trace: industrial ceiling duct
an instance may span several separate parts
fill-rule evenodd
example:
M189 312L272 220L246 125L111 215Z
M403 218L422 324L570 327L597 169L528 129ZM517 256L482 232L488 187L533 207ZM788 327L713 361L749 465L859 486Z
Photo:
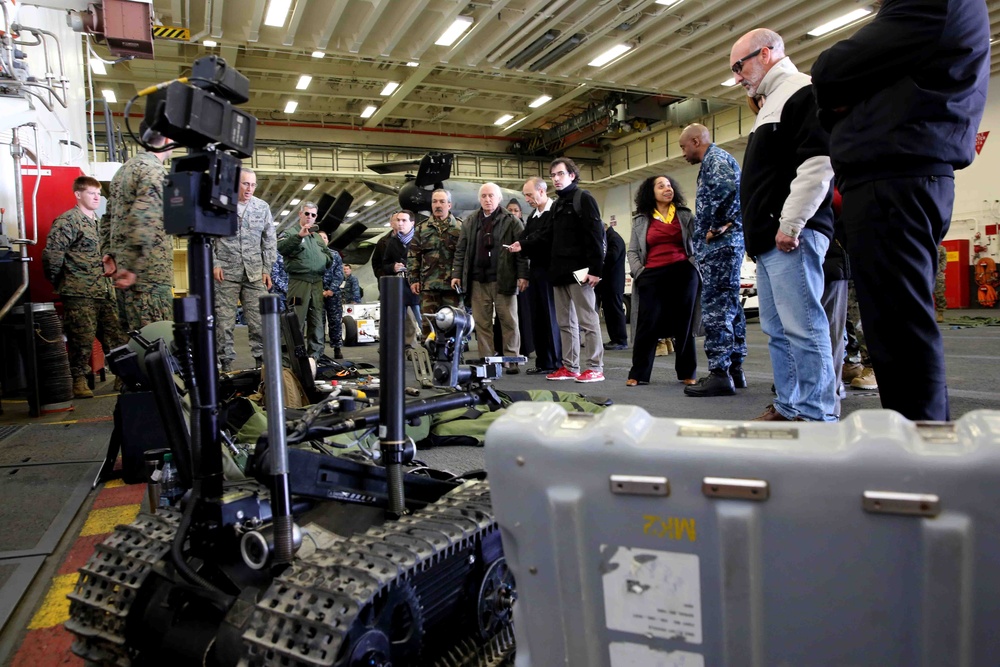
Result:
M515 69L523 65L539 53L559 36L560 31L556 30L549 30L526 47L506 62L505 67L509 69Z
M542 70L572 51L585 41L586 37L583 33L576 33L550 52L535 62L529 67L529 71L534 72Z

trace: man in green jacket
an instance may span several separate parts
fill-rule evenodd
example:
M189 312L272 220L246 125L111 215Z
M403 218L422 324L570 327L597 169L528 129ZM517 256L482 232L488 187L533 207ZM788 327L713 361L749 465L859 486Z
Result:
M317 204L308 201L302 203L298 212L300 228L297 233L286 233L278 243L278 252L283 256L288 278L287 305L295 310L311 356L318 361L325 348L323 324L323 275L333 261L332 253L317 233Z

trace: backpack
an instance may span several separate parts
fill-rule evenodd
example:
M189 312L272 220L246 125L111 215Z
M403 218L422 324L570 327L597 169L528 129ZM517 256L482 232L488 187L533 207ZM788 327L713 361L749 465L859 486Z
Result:
M583 190L581 188L577 187L573 194L572 205L574 213L579 217L582 217L582 207L581 203ZM606 227L602 219L601 221L602 239L602 249L601 253L602 257L605 257L607 253L607 238Z

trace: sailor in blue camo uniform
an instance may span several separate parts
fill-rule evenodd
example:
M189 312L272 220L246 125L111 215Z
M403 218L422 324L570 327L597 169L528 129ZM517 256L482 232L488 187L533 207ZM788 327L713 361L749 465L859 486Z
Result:
M333 262L323 275L323 289L325 317L328 329L330 345L334 348L334 359L342 359L342 327L343 305L341 293L341 287L345 280L342 257L334 249L331 253L333 257ZM326 243L328 238L324 232L319 233Z
M271 270L272 282L270 293L279 297L280 305L280 312L286 311L286 298L288 287L288 275L285 269L283 256L279 252Z
M680 145L685 158L691 164L701 164L697 181L694 245L696 260L702 277L701 309L710 374L697 384L685 387L685 394L696 397L733 395L736 388L747 387L742 365L747 353L745 316L739 301L740 271L745 251L739 192L741 172L735 159L712 142L707 127L692 123L681 133Z

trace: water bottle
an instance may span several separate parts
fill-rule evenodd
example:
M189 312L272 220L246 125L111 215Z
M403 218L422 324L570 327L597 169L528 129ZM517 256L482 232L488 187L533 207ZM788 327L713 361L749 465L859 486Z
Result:
M163 464L159 481L161 486L159 504L160 507L170 507L181 490L179 486L178 474L171 453L165 453L163 459Z

